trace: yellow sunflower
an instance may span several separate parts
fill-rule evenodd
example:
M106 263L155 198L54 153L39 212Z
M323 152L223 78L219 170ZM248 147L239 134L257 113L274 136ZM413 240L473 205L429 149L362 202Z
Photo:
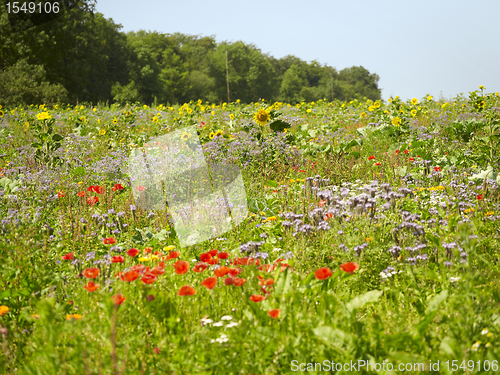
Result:
M399 126L401 122L401 119L398 117L394 117L392 120L392 124L395 126Z
M255 112L254 118L258 125L264 126L269 121L270 117L270 111L268 110L264 110L260 108L256 114Z
M191 134L187 132L183 132L182 136L181 137L182 140L186 141L192 137L192 135Z
M223 135L223 131L219 129L220 130L218 130L215 132L215 136L222 136Z
M51 115L47 112L42 112L37 115L37 119L40 121L44 120L48 119L47 120L51 118Z
M211 132L210 131L209 137L211 140L215 137L215 133Z

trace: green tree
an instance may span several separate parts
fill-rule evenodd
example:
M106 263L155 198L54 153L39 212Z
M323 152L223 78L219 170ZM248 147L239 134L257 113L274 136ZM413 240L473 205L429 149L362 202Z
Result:
M0 72L0 103L6 107L14 107L20 104L35 104L40 103L53 104L67 101L67 90L60 84L51 84L46 81L46 73L44 67L40 65L29 65L26 59L22 59L15 64Z

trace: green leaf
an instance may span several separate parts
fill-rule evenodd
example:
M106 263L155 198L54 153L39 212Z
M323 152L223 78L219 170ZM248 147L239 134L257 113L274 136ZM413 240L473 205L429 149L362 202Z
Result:
M64 138L62 136L58 134L54 134L52 137L52 140L56 142L60 141Z
M270 128L275 132L280 132L284 131L284 129L292 127L290 126L292 125L282 120L275 120L270 124Z
M373 290L368 292L361 295L357 296L347 303L346 307L348 311L352 312L354 310L362 308L365 304L375 302L379 299L383 292L379 290Z
M274 187L276 188L278 185L276 181L272 180L267 180L265 183L265 185L269 186Z
M426 315L429 315L437 310L442 302L448 297L448 290L443 290L442 292L432 298L428 305L428 306L425 312Z
M85 168L83 167L77 167L72 170L72 173L75 175L85 175L86 173Z

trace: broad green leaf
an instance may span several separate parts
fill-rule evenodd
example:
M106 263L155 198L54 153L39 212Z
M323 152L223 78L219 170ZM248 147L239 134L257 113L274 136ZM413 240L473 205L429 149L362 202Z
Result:
M368 292L361 295L357 296L347 303L346 307L348 311L353 312L351 311L356 310L362 308L365 304L375 302L379 299L383 292L379 290L373 290Z
M429 303L427 308L425 312L427 316L428 315L438 310L440 304L448 297L448 290L444 289L440 294L434 296Z
M292 125L282 120L275 120L270 124L270 128L275 132L280 132L284 131L284 129L292 127L290 126Z

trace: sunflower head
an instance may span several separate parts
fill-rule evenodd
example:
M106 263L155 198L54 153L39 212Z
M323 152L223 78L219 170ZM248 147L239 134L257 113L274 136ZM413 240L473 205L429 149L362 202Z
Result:
M270 112L269 110L265 110L261 108L259 108L259 110L255 113L254 118L258 125L264 126L269 121L270 117Z
M187 132L183 132L182 136L181 137L182 140L186 141L192 137L192 135L191 134Z

